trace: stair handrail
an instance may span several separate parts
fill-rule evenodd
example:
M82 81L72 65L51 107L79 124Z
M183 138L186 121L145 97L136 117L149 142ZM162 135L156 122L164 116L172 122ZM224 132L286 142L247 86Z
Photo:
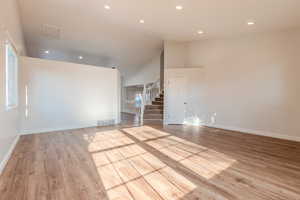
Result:
M142 126L144 123L144 115L145 105L146 97L145 99L146 93L146 84L144 84L142 98L141 105L140 110L141 108L140 113L140 122Z
M146 97L146 102L145 100L146 105L151 105L152 101L154 101L156 97L158 97L160 93L160 79L159 79L154 82L146 84L146 94L145 99Z
M142 125L143 125L144 117L144 112L146 105L151 105L155 98L159 96L161 91L160 84L160 79L159 79L154 82L146 84L144 84L144 86L143 90L140 114L140 120Z

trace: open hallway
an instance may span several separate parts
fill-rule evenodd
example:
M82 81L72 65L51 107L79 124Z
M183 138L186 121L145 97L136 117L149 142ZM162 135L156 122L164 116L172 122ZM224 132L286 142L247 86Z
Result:
M145 200L149 199L154 200L196 199L261 200L280 199L285 200L300 199L300 143L204 127L186 126L138 126L123 125L108 127L90 128L31 135L21 136L13 154L0 179L0 188L1 200L63 200L67 199L78 200L94 200L98 199L119 200Z

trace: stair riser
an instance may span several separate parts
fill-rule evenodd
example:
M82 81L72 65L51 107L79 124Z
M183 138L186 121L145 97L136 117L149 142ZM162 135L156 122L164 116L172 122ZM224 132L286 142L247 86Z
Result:
M145 118L144 123L145 124L159 124L159 125L163 123L163 121L161 120L146 120Z
M145 107L144 116L144 124L162 125L163 123L163 109L164 97L164 93L162 92L153 102L152 100L152 105L148 105Z
M150 109L148 110L155 109L161 109L162 111L163 107L162 105L148 105L144 108L147 110Z
M144 114L163 114L163 111L161 110L156 110L158 111L154 110L152 111L150 110L146 110L145 109Z
M153 100L152 105L163 105L163 102L159 101L154 101Z
M144 119L163 119L163 115L161 114L145 114L144 117Z

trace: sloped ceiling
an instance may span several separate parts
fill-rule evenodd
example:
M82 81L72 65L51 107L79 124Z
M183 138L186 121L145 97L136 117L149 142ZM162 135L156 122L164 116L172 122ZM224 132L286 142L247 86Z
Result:
M294 0L177 0L75 0L19 0L22 20L28 54L33 57L61 60L109 67L116 66L124 73L134 70L149 60L162 49L163 40L189 41L230 36L255 32L274 31L299 27L300 23L300 0ZM43 25L49 25L59 28L59 38L48 36L43 33ZM257 22L254 26L246 26L249 20ZM176 5L184 6L182 10L175 10ZM112 8L108 10L104 9L104 5L108 5ZM197 34L198 29L205 32L201 35ZM144 24L139 23L140 18L144 20ZM50 54L45 54L44 50L49 50ZM82 60L77 59L79 55L83 56Z

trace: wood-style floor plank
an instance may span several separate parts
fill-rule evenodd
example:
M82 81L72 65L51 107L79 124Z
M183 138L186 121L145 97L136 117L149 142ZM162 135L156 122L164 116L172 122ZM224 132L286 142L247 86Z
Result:
M117 172L121 178L124 182L128 182L139 177L140 177L140 175L136 169L131 165L129 161L125 160L121 161L120 161L113 164Z
M140 200L138 199L145 200L162 200L162 199L159 195L144 179L145 178L139 178L139 179L132 181L126 184L129 190L132 194L135 200Z
M129 192L125 186L121 185L122 186L119 186L110 190L108 190L107 194L109 199L112 200L133 200L133 198L131 194Z
M168 200L262 200L300 200L300 143L289 141L205 127L181 126L146 126L134 127L129 124L120 126L91 128L22 136L19 141L0 179L0 200L96 200Z
M177 188L177 187L170 182L163 176L158 172L155 172L145 176L145 178L150 185L164 198L162 199L169 200L175 200L179 199L184 196L184 193Z
M137 157L134 157L129 160L131 163L140 174L143 175L150 173L156 170L140 156L135 156Z

